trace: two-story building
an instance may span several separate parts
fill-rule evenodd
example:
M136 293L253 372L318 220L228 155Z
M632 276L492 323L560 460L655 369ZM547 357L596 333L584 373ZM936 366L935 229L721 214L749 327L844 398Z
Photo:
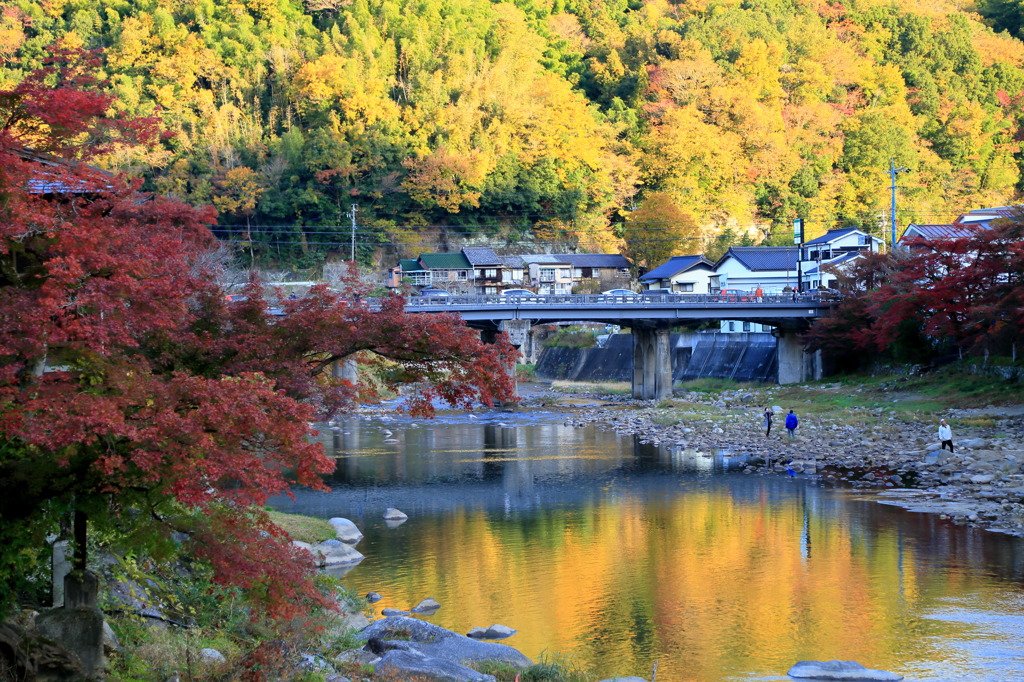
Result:
M769 246L767 247L730 247L715 265L709 284L711 293L724 289L737 289L752 291L760 288L766 293L781 293L785 288L795 289L798 281L798 261L801 250L795 246Z
M471 280L472 294L497 294L502 282L502 260L492 249L483 247L466 247L460 250L466 258L473 270Z
M571 266L573 284L578 285L588 281L594 281L593 289L597 291L618 288L629 288L631 281L631 264L624 256L617 254L607 254L590 253L586 254L566 254L558 256Z
M690 293L705 294L709 293L711 279L714 273L715 265L701 255L673 256L667 261L640 277L639 281L647 290L667 290L676 293Z
M799 289L805 291L821 287L828 288L835 283L837 270L847 265L854 259L866 253L880 251L883 243L881 239L855 228L831 229L826 234L801 244L801 260Z
M573 267L563 255L541 254L539 255L525 255L521 256L526 268L528 280L538 294L568 294L572 292L573 279L572 275Z

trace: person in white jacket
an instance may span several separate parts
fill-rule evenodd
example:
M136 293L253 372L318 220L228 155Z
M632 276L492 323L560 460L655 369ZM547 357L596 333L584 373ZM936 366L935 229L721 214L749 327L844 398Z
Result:
M950 452L953 452L952 432L951 428L947 423L945 419L941 419L938 431L939 440L941 441L941 449L944 449L948 445Z

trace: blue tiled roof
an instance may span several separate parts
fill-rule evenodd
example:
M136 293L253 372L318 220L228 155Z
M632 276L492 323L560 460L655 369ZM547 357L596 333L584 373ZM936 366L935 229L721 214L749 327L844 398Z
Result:
M623 256L618 254L567 254L561 257L566 262L575 267L606 268L627 268L631 267L630 261Z
M710 267L714 267L712 263L700 255L690 255L671 257L670 259L639 278L639 281L651 281L661 279L669 278L694 266L694 265L702 263Z
M858 231L856 228L842 228L844 229L830 230L825 234L803 244L804 246L808 246L829 243L839 238Z
M529 254L521 256L521 257L525 263L530 264L559 265L557 264L568 265L568 261L566 260L564 255L544 254Z
M481 247L466 247L461 250L464 255L470 264L474 266L484 266L501 265L501 260L491 248Z
M855 251L851 252L848 252L834 259L821 263L821 268L832 266L851 260L863 254L859 251ZM818 273L818 266L814 266L809 270L804 273L804 275L812 275Z
M733 257L750 271L783 271L789 269L795 270L799 249L794 245L793 247L731 247L716 264L716 268L729 257Z

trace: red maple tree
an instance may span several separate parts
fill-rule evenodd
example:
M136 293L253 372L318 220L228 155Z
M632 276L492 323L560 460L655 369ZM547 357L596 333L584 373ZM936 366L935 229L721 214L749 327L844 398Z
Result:
M805 336L810 348L843 355L848 359L882 357L911 362L926 362L938 355L1000 353L1012 354L1024 328L1024 214L986 227L975 228L970 236L951 239L916 239L897 254L875 255L861 260L840 282L846 296L832 314L816 323Z
M308 565L259 507L294 484L322 487L320 476L334 467L310 437L310 421L351 405L359 389L331 375L331 364L361 350L389 360L386 384L394 388L411 383L421 388L410 409L429 412L434 396L459 405L510 398L513 382L505 370L515 351L505 340L487 346L455 317L408 314L400 297L387 298L378 306L351 293L345 297L319 286L301 300L282 302L285 315L275 315L257 283L251 284L245 304L227 304L206 255L216 242L207 228L215 212L140 192L139 183L94 169L87 162L113 145L145 143L154 137L153 121L110 120L110 100L90 77L88 55L57 52L46 67L0 95L0 585L5 599L30 567L24 564L26 549L41 546L70 514L131 542L145 536L154 548L175 531L184 531L194 552L210 561L220 582L246 588L271 615L290 615L322 600L312 585ZM78 565L84 567L84 523L77 523Z

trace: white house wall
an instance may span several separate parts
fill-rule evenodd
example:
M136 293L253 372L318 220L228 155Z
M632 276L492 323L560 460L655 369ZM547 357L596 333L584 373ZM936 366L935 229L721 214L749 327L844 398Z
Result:
M734 257L730 257L717 268L715 273L719 278L719 288L724 288L748 290L756 290L759 285L767 293L778 293L787 286L795 287L797 282L797 265L794 257L793 270L780 270L750 271ZM721 282L724 277L725 282Z

